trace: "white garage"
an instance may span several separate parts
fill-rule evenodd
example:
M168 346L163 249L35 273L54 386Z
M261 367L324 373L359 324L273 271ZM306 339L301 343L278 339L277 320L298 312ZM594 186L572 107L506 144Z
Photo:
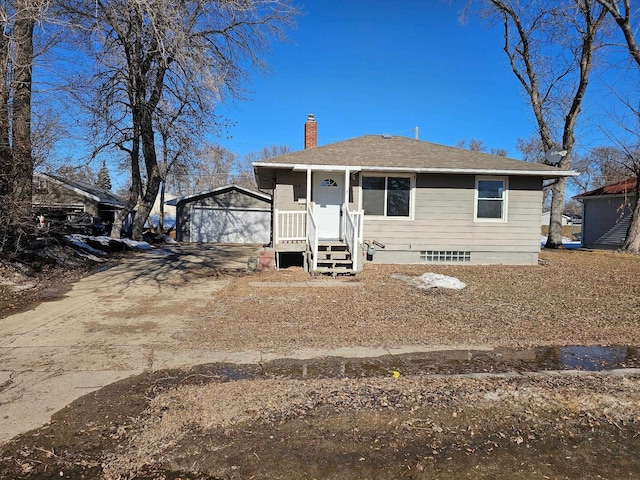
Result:
M219 208L193 207L191 214L191 241L202 243L248 243L265 244L270 242L270 223L271 215L270 210L231 208Z
M271 222L271 196L235 185L229 185L212 190L172 200L166 204L176 204L176 239L180 241L200 243L239 243L266 244L270 242Z

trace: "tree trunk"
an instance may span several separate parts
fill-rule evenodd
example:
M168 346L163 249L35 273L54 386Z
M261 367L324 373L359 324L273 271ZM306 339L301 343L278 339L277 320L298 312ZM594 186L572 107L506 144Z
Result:
M0 44L0 53L3 63L2 68L2 105L0 109L0 163L2 178L0 182L0 199L4 213L1 218L2 238L2 249L10 248L15 251L20 251L30 235L32 226L31 209L32 180L34 167L31 142L31 106L33 46L34 16L35 12L30 0L16 0L16 10L13 28L13 58L10 57L9 40L5 37Z
M125 208L117 215L111 229L110 236L114 238L120 238L124 223L127 218L134 211L140 196L141 187L140 164L139 153L140 149L139 144L139 136L134 134L133 138L131 151L129 151L131 166L131 184L128 197Z
M566 187L566 178L563 177L558 179L558 181L551 186L552 194L549 229L545 248L558 248L562 246L562 213L564 206L564 202Z
M10 139L10 122L9 111L10 87L8 83L10 59L9 54L9 40L6 35L0 35L0 123L0 197L3 207L7 205L4 200L6 195L10 194L10 174L13 164ZM4 220L8 211L3 209L1 215L0 222L0 226L4 226Z
M140 137L144 162L146 167L147 179L146 187L138 205L138 210L135 215L132 227L132 238L135 240L142 240L143 236L143 228L148 218L158 193L162 178L157 161L153 123L150 112L153 109L143 100L139 103L144 106L139 114L134 117L134 124L137 119L140 130Z
M640 178L637 178L635 190L635 204L626 238L621 248L621 251L636 254L636 255L640 254Z
M160 189L159 212L158 229L161 236L164 232L164 214L165 214L164 210L165 188L165 182L163 178Z
M16 174L15 182L12 187L16 199L23 208L27 206L30 211L32 187L32 179L34 166L32 157L31 138L31 93L33 46L33 32L35 23L31 9L30 0L17 0L17 16L14 27L15 45L15 58L13 66L14 79L12 138L13 161Z

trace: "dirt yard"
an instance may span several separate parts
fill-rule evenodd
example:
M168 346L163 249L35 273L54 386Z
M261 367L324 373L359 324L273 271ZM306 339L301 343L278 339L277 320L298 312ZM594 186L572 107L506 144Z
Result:
M76 326L83 336L111 335L120 343L131 337L157 356L144 373L116 382L81 397L57 413L47 425L15 437L0 447L0 478L210 479L333 478L337 479L580 478L640 478L640 372L637 368L640 337L640 258L604 252L564 251L543 253L541 265L528 267L369 266L354 279L311 279L298 269L259 274L224 274L203 264L158 297L101 298L112 307ZM539 371L535 366L540 347L559 347L567 345L623 345L627 354L619 369L609 372ZM468 285L462 291L420 290L391 276L396 273L415 277L427 271L455 276ZM197 366L198 353L211 351L260 353L259 361L242 364L217 363ZM158 336L165 344L139 340L154 333L161 318L182 319L176 329ZM190 351L191 366L168 370L157 368L168 351L179 357ZM387 352L380 358L344 358L359 349ZM343 355L335 358L311 358L321 351ZM413 349L421 354L399 354Z

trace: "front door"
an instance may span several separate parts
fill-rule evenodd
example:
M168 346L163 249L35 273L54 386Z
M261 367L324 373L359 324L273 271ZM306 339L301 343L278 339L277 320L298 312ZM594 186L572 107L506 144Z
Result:
M336 173L318 172L314 174L313 188L314 214L317 223L320 239L331 240L336 240L340 239L341 218L340 213L343 201L344 183L344 176Z

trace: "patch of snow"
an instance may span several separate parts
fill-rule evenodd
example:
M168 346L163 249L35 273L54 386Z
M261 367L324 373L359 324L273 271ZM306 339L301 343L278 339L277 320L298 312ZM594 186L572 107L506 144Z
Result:
M119 240L118 241L123 243L124 244L128 247L135 250L150 250L153 248L148 242L140 241L136 241L129 239L124 238Z
M562 237L562 245L566 248L580 248L583 244L579 241L575 241L571 239L566 237ZM547 241L548 236L541 235L541 245L543 248Z
M105 256L106 254L104 251L94 248L84 241L86 237L78 235L71 235L66 237L69 243L78 248L85 251L94 256Z
M169 244L177 244L178 242L172 238L167 235L162 235L162 239L164 243Z
M86 258L93 261L97 263L102 263L106 261L106 260L99 258L92 254L88 253L81 252L77 252L77 255L82 256L80 257ZM101 254L105 254L105 252L101 252Z
M104 246L109 247L110 241L114 240L111 237L107 236L88 236L87 239L97 243Z
M119 243L133 250L150 250L154 248L147 242L141 241L135 241L126 238L118 239L106 236L89 236L78 234L74 234L66 237L71 244L91 254L101 256L106 255L106 252L95 248L86 243L89 240L99 245L103 245L107 251L115 243Z
M428 272L418 277L414 277L398 274L391 275L394 278L402 280L420 289L442 288L451 289L462 289L466 288L466 284L455 277L450 277L445 275Z

